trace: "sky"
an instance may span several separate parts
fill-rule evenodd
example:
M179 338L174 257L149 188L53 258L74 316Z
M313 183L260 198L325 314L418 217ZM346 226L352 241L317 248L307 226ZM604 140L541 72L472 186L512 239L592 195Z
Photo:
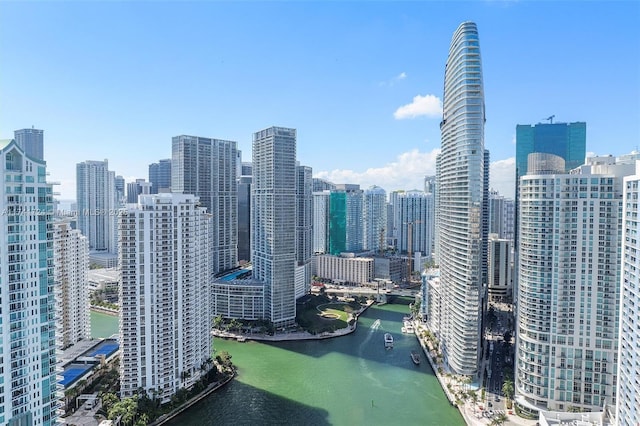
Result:
M489 0L469 2L299 1L282 2L154 1L0 2L0 139L12 138L14 130L33 126L44 130L45 160L60 199L75 199L75 164L87 160L109 160L109 167L128 181L148 177L148 164L171 156L171 137L184 134L238 141L244 161L251 161L252 133L271 126L297 128L297 157L301 164L313 167L313 175L338 183L356 183L365 188L375 184L387 190L422 189L424 175L435 175L435 160L440 148L440 124L444 71L451 38L459 23L470 20L478 24L483 71L486 112L485 147L491 151L491 186L512 199L514 188L515 125L535 124L555 115L554 122L587 122L587 151L601 155L629 153L640 145L640 1L507 1Z

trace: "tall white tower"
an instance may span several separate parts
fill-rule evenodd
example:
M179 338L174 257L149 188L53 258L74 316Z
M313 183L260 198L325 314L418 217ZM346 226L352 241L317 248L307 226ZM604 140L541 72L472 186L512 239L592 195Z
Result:
M119 218L120 231L119 235L121 272L120 297L122 305L120 313L121 391L124 397L132 396L140 387L149 392L154 389L160 389L159 399L166 403L179 389L191 387L205 371L201 367L208 365L211 355L211 333L210 247L209 236L211 217L192 194L165 194L140 195L138 206L129 205Z
M265 284L265 317L277 327L294 324L296 315L295 294L296 242L296 129L271 127L253 134L253 159L252 214L251 224L253 241L252 252L253 276Z
M54 264L56 311L56 338L61 349L65 349L81 340L90 339L90 321L88 280L89 260L89 243L87 238L78 230L72 228L69 220L60 220L53 223L54 241Z
M622 178L634 172L634 165L617 165L613 157L589 158L586 164L566 175L564 160L552 154L534 153L529 155L527 174L520 179L519 279L515 379L516 402L522 410L535 413L541 410L566 411L573 407L586 411L600 411L604 403L615 405L616 360L618 349L618 325L619 321L622 202Z
M384 250L386 244L387 206L386 202L387 198L385 190L377 186L373 186L364 191L364 198L363 215L364 239L363 248L366 250L376 251Z
M479 361L481 354L481 326L483 295L483 273L486 269L482 235L486 233L483 214L485 183L484 123L485 119L483 85L479 40L476 24L472 22L463 22L453 34L445 70L443 108L443 118L441 125L442 149L438 159L437 177L438 211L438 251L441 278L443 318L441 339L445 360L455 373L476 376L479 371Z
M28 157L20 146L13 140L0 141L0 178L3 184L0 188L0 235L2 239L0 246L0 322L0 370L0 424L17 425L53 425L56 421L56 363L53 231L52 226L53 210L52 187L46 181L46 166L44 161Z
M115 184L115 173L108 170L108 159L103 161L87 161L77 164L76 169L77 202L78 214L78 228L89 240L90 249L112 253L116 253L117 247L116 209L117 211Z

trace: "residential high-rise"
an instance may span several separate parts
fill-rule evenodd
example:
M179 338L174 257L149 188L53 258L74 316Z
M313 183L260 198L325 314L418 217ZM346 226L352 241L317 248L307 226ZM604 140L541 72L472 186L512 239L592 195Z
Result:
M414 253L420 252L423 257L429 257L432 253L433 236L432 232L434 225L434 207L433 194L426 194L422 191L416 190L412 190L401 193L397 199L397 207L400 226L399 230L398 247L399 251L405 253L411 252ZM409 244L411 244L411 250L409 250Z
M124 177L118 175L116 176L115 177L115 184L116 202L116 206L120 207L121 206L125 203L125 187L126 189Z
M53 202L51 185L46 182L46 166L44 161L27 156L17 142L12 140L2 140L0 144L0 178L3 183L0 189L0 228L3 241L0 247L0 295L2 334L0 362L0 424L13 425L52 425L56 423L56 407L58 403L56 396L56 352L55 329L54 270Z
M514 201L506 198L496 191L491 191L489 194L489 233L498 234L499 238L513 241L514 236L514 213L515 205Z
M338 255L343 252L355 252L362 251L363 247L363 192L358 185L352 184L338 184L335 190L331 191L329 202L328 231L328 253Z
M162 403L168 402L179 389L190 388L206 372L201 367L211 364L211 283L209 228L212 220L204 208L198 206L198 198L190 194L164 194L140 195L138 205L128 205L119 217L119 264L121 268L121 279L119 295L121 301L120 320L120 368L122 397L130 397L141 388L151 395L152 391Z
M237 257L239 261L251 261L251 195L252 175L243 175L238 178L237 188L238 194L238 210L237 214L238 220L238 253Z
M622 257L620 289L620 316L617 391L617 401L615 418L619 426L632 426L640 424L640 352L638 348L640 344L640 330L638 321L640 320L640 255L640 243L637 237L640 233L640 211L638 201L640 197L640 163L637 163L635 175L624 178L623 194L622 235Z
M312 167L297 165L296 168L296 259L297 263L296 276L296 298L300 297L306 294L310 291L311 279L311 263L313 251L313 206L312 183Z
M498 234L489 234L488 247L488 276L487 280L488 294L489 299L493 301L505 301L511 290L512 269L511 262L511 241L505 239L501 239Z
M528 174L521 178L520 193L521 210L517 334L515 373L516 402L523 412L536 413L541 410L568 411L573 407L586 411L600 411L604 403L615 405L616 361L618 354L618 328L619 320L622 205L623 177L635 173L634 165L618 165L613 157L597 157L588 159L586 164L567 175L563 158L550 154L533 152L529 157Z
M313 192L313 253L320 254L328 253L327 237L328 239L328 220L330 192L329 190L322 190L324 191Z
M236 141L230 141L192 136L181 135L172 138L172 191L178 193L193 194L199 197L201 203L213 217L212 234L212 271L215 273L237 267L237 177L237 145Z
M313 188L313 192L319 192L327 190L332 190L336 189L336 185L330 182L323 179L315 178L313 178L312 181Z
M171 192L171 159L162 159L155 163L150 164L148 168L148 179L151 184L151 194L167 192Z
M444 358L453 371L459 374L475 376L479 373L479 362L481 354L482 310L484 289L483 274L486 269L483 236L484 232L485 180L484 124L485 120L482 74L478 32L474 22L463 22L453 34L445 71L443 119L441 123L442 141L442 150L438 157L437 185L438 215L438 252L441 275L440 280L443 312L441 338Z
M53 233L55 296L56 304L56 338L60 349L65 349L81 340L90 338L89 288L88 283L89 259L89 241L79 230L72 228L70 220L60 220L53 223Z
M117 232L116 223L117 211L115 184L115 173L108 170L108 159L103 161L87 161L77 164L76 175L78 218L78 229L89 238L90 249L112 253L117 253Z
M378 252L386 248L387 205L386 201L387 197L385 190L377 186L373 186L364 191L363 221L362 219L364 229L363 236L363 249Z
M252 249L253 277L264 283L265 316L276 328L294 324L296 315L295 294L296 244L295 238L296 232L296 129L271 127L254 133L252 154L253 159L252 214L251 222L253 242Z
M14 137L17 144L24 150L25 154L33 159L44 160L43 145L43 130L40 130L32 128L27 128L14 131Z
M138 202L138 196L144 194L151 194L152 186L151 182L147 182L143 179L136 179L136 181L134 182L127 183L127 198L126 196L127 203L134 204Z

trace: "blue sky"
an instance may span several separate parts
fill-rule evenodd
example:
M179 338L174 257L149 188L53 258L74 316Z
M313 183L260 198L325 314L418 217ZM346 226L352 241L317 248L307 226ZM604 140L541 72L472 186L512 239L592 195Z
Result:
M440 146L439 102L442 97L444 69L451 36L461 21L472 20L478 24L483 65L486 111L485 146L492 151L492 186L512 196L515 125L536 123L553 114L556 122L587 121L587 152L618 155L635 150L640 143L640 2L522 2L506 1L444 2L150 2L52 2L0 2L0 138L11 138L15 129L34 126L45 130L45 153L51 180L60 182L61 198L75 198L75 163L108 158L112 170L130 180L147 177L147 164L171 156L171 136L186 134L237 140L244 159L250 161L251 133L273 125L298 128L298 161L313 168L315 175L341 183L376 184L390 190L421 188L423 175L435 173L435 157Z

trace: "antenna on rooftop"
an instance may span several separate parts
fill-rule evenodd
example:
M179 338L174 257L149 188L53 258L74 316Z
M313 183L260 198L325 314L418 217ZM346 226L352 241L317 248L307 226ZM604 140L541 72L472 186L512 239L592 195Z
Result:
M553 124L553 120L555 117L555 115L553 115L549 116L550 117L543 119L545 120L547 120L551 123L549 124Z

